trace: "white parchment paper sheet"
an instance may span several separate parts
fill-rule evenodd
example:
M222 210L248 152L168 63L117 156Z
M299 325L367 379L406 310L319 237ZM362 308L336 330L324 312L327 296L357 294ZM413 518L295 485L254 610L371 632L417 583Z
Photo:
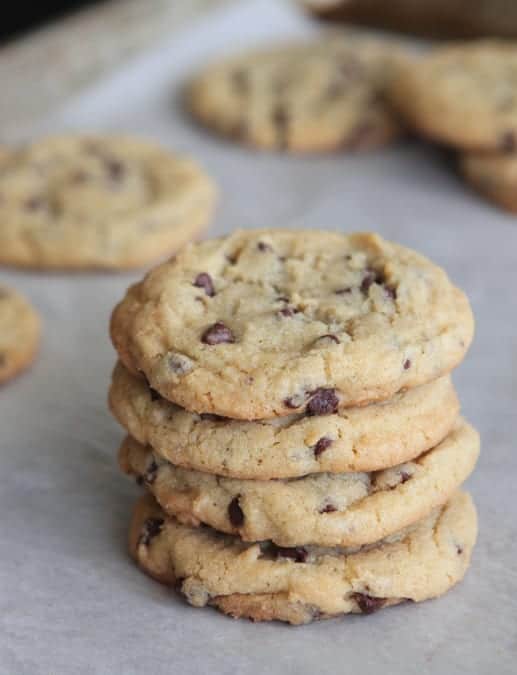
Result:
M351 617L295 629L278 624L260 625L227 619L214 611L189 609L170 592L141 574L126 556L126 535L129 513L138 489L116 471L115 452L123 434L107 413L105 399L114 356L107 337L109 312L128 284L142 274L53 274L0 271L0 278L29 294L44 318L44 338L39 360L29 373L0 391L0 515L0 671L2 675L179 674L324 674L495 673L517 673L517 507L516 486L517 450L517 219L495 210L462 185L437 151L412 143L370 155L294 158L254 153L216 139L196 128L182 115L177 96L178 85L191 70L208 59L255 42L306 33L307 23L296 11L272 0L244 3L216 14L83 94L41 128L122 130L143 133L197 157L217 179L224 195L212 232L216 235L239 227L272 226L373 230L422 251L447 268L453 279L469 293L478 320L477 339L456 377L466 416L482 430L483 452L477 471L469 483L480 512L480 536L470 572L459 587L439 601L390 609L370 617Z

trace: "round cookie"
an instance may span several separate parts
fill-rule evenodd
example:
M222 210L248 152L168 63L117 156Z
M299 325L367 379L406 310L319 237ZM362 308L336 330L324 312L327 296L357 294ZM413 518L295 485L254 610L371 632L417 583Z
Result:
M130 550L141 568L162 583L176 586L191 605L201 607L209 604L234 617L246 617L256 620L280 620L298 624L348 613L366 613L407 600L418 602L441 595L462 579L468 567L477 532L477 520L474 506L468 494L456 493L448 504L435 510L428 518L378 545L361 549L329 549L314 547L280 548L269 542L246 544L235 537L220 534L209 528L190 528L166 516L150 497L143 498L137 504L130 530Z
M0 166L0 263L37 268L127 268L144 264L170 253L198 235L206 227L214 208L216 192L212 181L191 161L178 157L150 142L127 137L71 135L44 139L18 149L4 150Z
M318 41L280 45L239 55L208 68L193 80L187 88L187 105L197 120L218 133L243 143L262 148L300 152L313 152L340 149L352 151L370 149L387 144L401 134L401 127L384 95L390 77L394 69L395 49L381 42L350 37L327 37Z
M501 207L513 213L517 213L517 155L507 154L466 153L460 159L460 170L467 181L482 195Z
M292 547L307 545L332 546L361 546L381 540L425 517L436 507L445 503L467 478L475 466L479 452L479 435L470 425L460 422L447 438L439 445L413 461L374 473L315 474L296 479L265 481L239 480L178 468L128 437L119 450L119 462L123 471L136 476L138 481L144 483L167 514L188 525L198 526L202 523L222 532L238 535L244 541L270 540L279 546Z
M26 299L18 293L0 284L0 383L12 378L31 364L35 357L40 341L40 321L36 312Z
M238 231L227 237L187 246L176 258L154 269L142 282L131 287L112 315L111 337L123 363L134 373L142 372L157 392L188 410L250 420L270 418L304 411L310 415L331 414L335 409L390 398L395 392L431 381L450 371L461 361L473 336L473 319L467 297L451 283L444 271L417 253L372 234L345 235L335 232L283 230Z
M492 40L473 42L435 49L421 58L400 63L398 76L392 79L390 96L393 103L409 125L427 137L466 150L509 151L517 148L517 48L515 44Z
M343 409L327 416L308 416L300 414L258 422L248 422L191 413L165 400L147 385L144 379L131 375L119 362L114 371L109 397L111 410L117 419L136 440L145 445L149 444L160 456L181 467L237 478L256 479L288 478L323 472L373 471L409 461L441 442L455 424L459 411L459 402L449 376L396 395L386 402L362 407Z

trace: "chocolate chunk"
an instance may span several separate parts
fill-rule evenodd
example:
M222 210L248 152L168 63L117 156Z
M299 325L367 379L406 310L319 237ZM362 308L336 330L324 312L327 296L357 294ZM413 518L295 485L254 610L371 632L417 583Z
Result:
M217 322L207 329L206 329L201 338L202 342L209 345L216 345L224 343L234 343L235 339L230 329L222 322Z
M318 512L322 514L325 513L330 513L335 512L339 509L333 505L334 504L328 503Z
M400 484L404 484L406 482L412 477L411 474L405 471L401 471L399 475L400 475Z
M354 593L351 597L355 600L363 614L370 614L382 608L386 602L386 598L380 598L371 596L366 594L358 593Z
M333 440L325 436L318 440L314 448L314 454L316 458L320 456L333 442Z
M201 273L196 276L193 286L204 289L205 293L208 297L212 297L215 295L215 291L213 283L211 276L207 273Z
M410 359L406 359L403 364L403 366L404 370L408 370L411 366L411 361Z
M273 544L272 547L273 552L276 558L282 557L289 558L293 560L297 563L301 563L305 562L308 556L307 550L302 547L280 547Z
M463 547L460 545L456 544L456 546L457 554L460 555L463 553Z
M517 149L516 136L513 131L507 131L501 136L500 143L500 149L504 152L512 152Z
M147 467L145 472L143 476L144 481L148 484L153 484L156 479L158 470L158 466L155 460L152 460Z
M318 388L311 393L311 398L307 406L307 415L328 415L336 412L338 407L339 401L335 389Z
M240 506L239 501L239 496L233 498L228 507L228 514L230 521L233 526L238 528L242 526L244 522L244 513Z
M151 517L146 520L143 526L141 534L139 538L139 545L143 545L148 546L151 540L158 535L161 531L163 527L164 523L164 519L162 518Z
M249 90L249 79L247 71L243 69L237 69L232 72L231 77L233 86L236 91L241 94L246 94Z
M117 181L121 180L125 172L125 167L123 163L117 160L111 159L105 159L105 166L109 175L112 180Z

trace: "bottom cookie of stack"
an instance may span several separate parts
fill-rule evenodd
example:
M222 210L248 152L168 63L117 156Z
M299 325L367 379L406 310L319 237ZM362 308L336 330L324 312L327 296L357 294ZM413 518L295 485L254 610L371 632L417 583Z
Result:
M245 617L255 620L278 620L299 624L349 613L367 613L408 600L418 602L441 595L462 579L468 567L477 532L477 519L474 505L469 494L458 492L445 505L437 508L426 518L374 545L355 548L325 548L313 546L283 548L269 542L246 543L236 536L222 534L208 527L189 527L166 515L151 496L141 497L136 506L130 530L130 550L141 568L160 582L177 587L191 605L199 607L209 604L234 617Z

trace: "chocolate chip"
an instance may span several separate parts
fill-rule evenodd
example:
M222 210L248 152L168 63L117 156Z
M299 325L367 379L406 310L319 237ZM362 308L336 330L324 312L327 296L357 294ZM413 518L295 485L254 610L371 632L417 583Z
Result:
M201 273L196 276L193 286L204 289L205 293L208 297L212 297L215 295L215 291L213 283L211 276L207 273Z
M333 440L325 436L318 440L314 448L314 454L316 458L318 457L327 449L333 444Z
M408 370L411 366L411 361L410 359L406 359L403 364L403 366L404 370Z
M370 269L366 271L360 286L360 290L365 294L367 294L371 285L377 280L377 273L373 270Z
M456 545L457 554L460 555L463 553L463 547L457 544Z
M85 171L79 170L73 173L70 177L70 182L73 184L81 184L85 183L88 179L88 175Z
M516 142L516 134L512 131L507 131L501 136L500 143L500 149L505 152L512 152L516 150L517 143Z
M386 598L380 598L371 596L366 594L358 593L354 593L351 597L355 600L363 614L370 614L382 608L386 602Z
M406 482L412 477L411 474L405 471L401 471L399 475L400 475L400 484L404 484Z
M233 498L228 507L228 515L231 523L235 528L241 527L244 523L244 513L239 503L239 496Z
M145 472L143 476L144 481L148 484L153 484L156 479L158 470L158 466L155 460L152 460L147 467Z
M272 551L277 558L281 557L293 559L297 563L301 563L305 562L308 556L307 550L302 547L280 547L273 544L272 547Z
M277 144L280 149L285 149L288 145L288 137L289 117L288 113L283 104L279 103L272 109L272 121L276 130L277 140Z
M121 180L125 172L125 168L123 163L117 160L111 159L105 159L105 166L108 172L109 176L112 180L117 181Z
M394 300L397 298L397 291L395 287L389 286L384 286L384 290L387 296L388 297Z
M338 407L339 401L335 389L318 388L313 392L311 394L311 398L307 406L307 415L328 415L336 412Z
M139 545L143 545L148 546L151 540L158 535L161 531L163 527L164 523L164 519L162 518L151 517L146 520L143 526L141 534L139 538Z
M344 145L347 150L360 150L367 149L375 144L376 138L378 131L371 123L363 122L356 127L345 139Z
M34 211L41 209L44 206L45 202L43 198L36 196L28 199L24 202L24 206L27 210Z
M321 509L320 509L319 513L323 514L324 513L330 513L335 512L339 509L333 505L334 504L328 503Z
M291 317L300 312L298 311L301 311L291 306L286 307L279 310L278 314L284 317Z
M201 338L202 342L209 345L216 345L224 343L234 343L235 339L230 329L222 322L217 322L207 329L206 329Z
M262 252L271 251L273 250L271 245L267 243L260 241L259 241L257 245L258 250Z

